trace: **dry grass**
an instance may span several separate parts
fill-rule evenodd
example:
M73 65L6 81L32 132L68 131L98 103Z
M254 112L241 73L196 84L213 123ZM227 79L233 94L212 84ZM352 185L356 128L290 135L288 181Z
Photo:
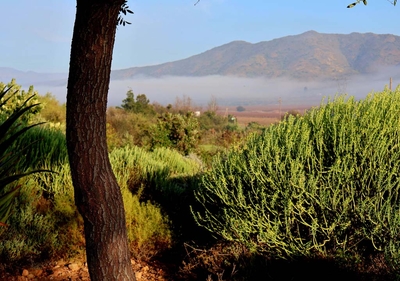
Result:
M262 105L258 106L245 106L246 111L239 112L236 110L236 106L221 106L217 113L220 115L225 116L232 115L236 117L239 125L242 126L247 126L251 122L256 122L263 126L267 126L280 120L281 116L290 111L297 111L302 114L311 107L309 106L300 105L296 106L290 106L268 105Z

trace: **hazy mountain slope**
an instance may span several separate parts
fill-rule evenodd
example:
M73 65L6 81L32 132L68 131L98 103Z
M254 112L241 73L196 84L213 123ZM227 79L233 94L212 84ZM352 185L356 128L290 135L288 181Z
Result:
M218 75L232 75L244 77L254 77L258 76L273 77L288 77L308 80L323 77L339 77L345 75L370 73L381 67L400 65L400 37L388 34L384 35L369 33L362 34L358 33L346 34L323 34L312 31L298 35L285 37L253 44L242 41L235 41L212 49L200 54L181 60L152 66L138 67L113 71L112 79L125 79L140 75L157 77L162 76L195 76Z
M11 81L11 79L16 79L18 85L19 84L25 86L33 85L37 86L42 85L46 85L59 86L66 85L67 77L67 73L39 73L32 71L22 71L7 67L0 67L0 82L7 83Z

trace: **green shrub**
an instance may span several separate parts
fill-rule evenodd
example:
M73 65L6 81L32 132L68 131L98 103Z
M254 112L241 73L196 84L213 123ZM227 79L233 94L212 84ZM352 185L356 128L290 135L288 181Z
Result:
M166 213L166 209L158 203L151 197L165 198L164 202L180 199L182 194L191 190L187 185L186 178L198 173L199 169L198 163L174 151L163 148L158 148L153 152L149 152L141 148L128 146L113 151L110 155L110 160L123 195L131 253L138 258L148 259L170 247L172 243L172 223ZM83 221L74 204L74 192L68 162L56 161L52 168L55 173L41 173L31 176L28 183L24 185L15 206L18 211L13 213L9 220L9 227L1 234L0 259L2 263L42 259L45 252L52 256L69 257L82 252L84 248ZM51 165L49 157L43 165L47 167ZM151 194L163 194L157 197Z
M3 262L17 262L47 258L51 256L56 256L67 257L72 256L83 251L84 242L83 235L83 221L78 212L74 204L72 180L71 180L68 163L64 163L52 168L54 173L38 173L31 176L28 182L24 184L16 201L15 208L19 211L13 213L9 220L9 226L6 231L2 234L1 239L3 243L0 247L0 257ZM51 164L45 164L46 167Z
M200 129L204 131L213 129L214 130L218 131L223 130L224 126L228 123L228 119L227 118L217 114L216 113L215 111L205 111L205 112L201 114L198 118Z
M40 117L46 121L47 122L49 122L53 124L65 124L66 120L66 105L64 104L60 104L56 97L50 93L45 93L47 94L43 96L39 95L38 99L42 107L40 113Z
M192 112L188 112L184 115L180 114L173 114L168 112L159 116L157 123L150 132L151 134L151 148L153 149L159 147L167 147L176 149L185 155L187 155L195 149L199 141L200 134L199 129L199 124L197 119Z
M25 152L25 156L20 163L24 168L39 168L49 166L48 168L68 162L68 154L66 144L66 139L65 135L61 130L44 125L41 126L35 127L22 134L14 143L10 150L18 150L30 144L29 149Z
M21 86L17 84L15 79L12 79L12 81L6 84L0 82L1 100L2 105L0 108L0 115L10 116L19 109L29 107L29 109L20 117L20 121L24 121L26 123L31 123L35 121L37 114L41 111L42 107L38 101L38 92L34 90L33 86L29 87L28 91L23 90Z
M107 136L110 149L111 148L121 147L128 144L131 145L145 146L145 147L149 146L150 139L149 132L150 129L153 124L156 123L155 117L150 116L139 113L135 113L129 112L125 110L117 108L109 108L107 111Z
M1 237L2 243L0 243L0 261L9 263L31 259L42 256L42 252L51 255L58 249L59 244L57 240L57 229L54 218L50 215L36 211L40 208L39 204L41 196L41 192L36 189L33 181L30 180L21 187L19 195L16 199L15 207L18 211L11 214L8 221L9 225L7 229L2 233Z
M201 171L201 164L198 159L193 159L193 156L184 157L176 151L165 148L157 148L152 153L138 147L125 147L120 149L115 149L110 155L110 159L115 173L122 190L126 187L136 196L139 198L142 204L154 204L170 223L168 227L174 230L174 238L181 236L184 227L187 230L195 228L194 221L190 214L189 205L194 201L193 194L193 190L196 185L196 177ZM148 219L149 224L158 223ZM127 217L134 217L136 216L127 214ZM157 220L157 216L154 216L154 220Z
M227 155L218 157L213 164L213 169L202 177L200 189L196 191L196 197L203 207L192 212L198 223L213 233L227 240L240 242L253 251L283 258L298 256L320 255L325 256L330 253L364 255L378 251L384 251L393 264L400 262L400 207L399 194L400 148L399 127L400 90L393 92L387 91L370 95L363 101L339 96L299 117L288 116L287 120L269 127L260 135L252 135L243 147L231 150Z
M181 178L186 178L194 176L200 172L200 164L196 161L183 156L176 151L166 148L157 148L153 151L149 152L142 148L138 147L127 147L113 150L110 154L110 160L113 166L114 171L118 179L125 183L128 183L128 188L132 191L137 192L142 188L147 188L147 192L154 193L158 191L163 193L166 197L170 194L178 195L185 191L184 186L176 183Z
M197 163L183 156L176 151L165 148L156 148L153 152L149 152L142 148L125 146L127 147L113 150L110 154L110 160L123 194L128 228L128 236L132 253L137 257L148 259L160 252L168 248L172 245L172 225L177 223L174 221L170 221L170 216L175 219L174 214L175 208L182 205L176 204L183 195L191 190L185 186L186 182L183 178L191 176L199 172L199 167Z
M139 196L133 194L126 188L122 188L126 217L128 235L128 239L130 244L130 250L135 257L141 259L148 260L172 246L172 232L170 228L170 223L167 216L163 215L160 209L160 207L148 201L144 202L139 202Z
M21 92L19 86L16 85L14 80L7 86L0 82L0 228L6 226L5 222L8 218L12 209L14 197L18 195L20 185L16 184L18 180L26 176L34 173L41 172L41 170L29 170L23 163L25 154L33 143L27 143L23 146L19 147L15 145L20 139L23 134L40 124L28 125L31 115L35 113L39 105L33 102L35 94L29 96L23 91ZM29 93L34 90L31 86Z

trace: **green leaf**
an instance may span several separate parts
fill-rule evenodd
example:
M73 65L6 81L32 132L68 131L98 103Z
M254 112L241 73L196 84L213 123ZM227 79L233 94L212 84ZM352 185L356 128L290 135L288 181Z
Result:
M15 109L0 125L0 191L2 195L0 195L0 225L5 227L5 222L9 216L12 209L14 197L18 195L19 186L9 191L5 191L6 186L20 179L21 178L31 174L45 171L49 172L51 171L45 170L26 171L23 173L18 173L18 164L26 148L21 148L16 151L8 151L14 142L24 133L31 128L40 124L36 124L28 126L18 120L27 112L39 104L28 105L28 103L34 96L33 94L31 97L27 98L23 104ZM0 99L3 99L12 87L4 88L0 91ZM4 106L10 98L9 97L0 102L0 108ZM16 95L18 90L10 95L12 96Z
M4 178L0 180L0 186L4 186L20 179L24 177L32 174L37 173L47 172L54 173L54 172L50 170L46 170L42 169L40 170L36 170L21 174L14 175Z
M17 187L10 191L0 197L0 222L5 223L9 216L11 211L13 200L17 194L19 190L20 186L17 186Z
M364 5L367 5L367 0L363 0Z
M354 8L352 7L356 6L357 3L355 3L357 2L353 3L347 6L347 8Z

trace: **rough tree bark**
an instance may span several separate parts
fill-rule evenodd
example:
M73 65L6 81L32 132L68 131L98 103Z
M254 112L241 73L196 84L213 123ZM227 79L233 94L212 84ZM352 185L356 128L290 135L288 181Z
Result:
M117 20L120 8L125 0L77 0L77 9L72 41L67 96L67 143L70 164L75 193L75 202L84 220L87 259L91 281L118 280L135 280L128 248L124 209L121 193L109 161L106 140L106 117L107 99L110 77L112 56L115 37Z

